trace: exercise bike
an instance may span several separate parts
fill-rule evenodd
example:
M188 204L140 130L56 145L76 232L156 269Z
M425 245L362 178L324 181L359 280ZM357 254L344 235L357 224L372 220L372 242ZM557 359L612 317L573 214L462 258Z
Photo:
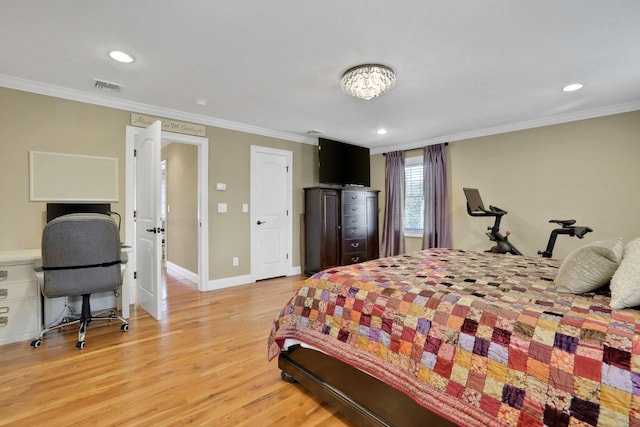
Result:
M510 232L506 231L504 235L500 233L500 225L502 217L508 213L508 212L498 207L490 205L488 210L485 208L480 195L478 189L468 188L463 188L467 201L467 211L470 216L479 217L495 217L493 226L489 226L487 234L490 240L497 243L486 252L503 253L508 253L516 255L523 255L508 239ZM588 233L594 231L589 227L575 225L576 221L574 219L564 220L559 220L553 219L548 222L557 224L562 226L551 231L545 251L537 251L543 257L551 258L556 241L558 235L567 235L581 239Z

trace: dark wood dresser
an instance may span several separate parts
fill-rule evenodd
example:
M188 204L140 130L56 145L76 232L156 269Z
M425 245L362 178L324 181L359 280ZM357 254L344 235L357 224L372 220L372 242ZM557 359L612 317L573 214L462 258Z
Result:
M327 268L340 265L346 265L361 262L379 257L378 220L378 195L380 191L355 187L351 188L311 187L304 189L305 193L305 264L304 273L310 275Z

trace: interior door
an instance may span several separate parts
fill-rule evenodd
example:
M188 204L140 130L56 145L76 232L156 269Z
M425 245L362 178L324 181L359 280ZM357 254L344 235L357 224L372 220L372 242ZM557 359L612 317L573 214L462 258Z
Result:
M254 279L258 280L287 275L291 264L290 256L291 246L291 174L292 153L288 151L263 148L259 147L252 147L252 192L251 196L253 205L252 226L253 243L252 247L253 257L252 274Z
M161 140L161 121L156 121L142 132L135 136L135 230L136 271L137 297L139 305L157 320L161 320L161 307L162 297L160 260L162 231L160 213L161 170L160 166Z

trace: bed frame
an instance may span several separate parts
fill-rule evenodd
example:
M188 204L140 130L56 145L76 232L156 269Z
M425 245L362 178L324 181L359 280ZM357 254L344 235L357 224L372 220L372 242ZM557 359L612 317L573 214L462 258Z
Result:
M456 424L428 410L403 393L379 380L349 365L320 352L298 346L294 346L280 353L278 364L283 380L298 383L324 401L332 405L348 418L359 426L401 426L406 427L431 425L447 427L454 427Z

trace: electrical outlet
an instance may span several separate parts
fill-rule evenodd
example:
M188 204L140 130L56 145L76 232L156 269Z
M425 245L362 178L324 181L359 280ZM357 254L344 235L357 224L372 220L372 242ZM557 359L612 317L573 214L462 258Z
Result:
M239 264L239 258L237 257L233 257L232 262L233 266L238 266Z

